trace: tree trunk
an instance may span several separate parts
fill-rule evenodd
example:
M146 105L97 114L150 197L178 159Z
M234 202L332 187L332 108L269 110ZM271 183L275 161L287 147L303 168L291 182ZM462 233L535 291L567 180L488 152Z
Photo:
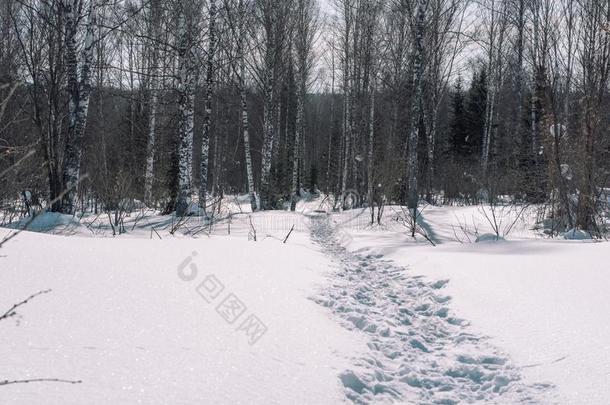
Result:
M152 203L152 190L154 175L154 163L156 132L156 125L158 102L158 66L159 60L158 53L158 47L160 16L160 2L152 0L150 4L150 31L153 43L149 45L151 54L149 63L152 65L150 69L150 93L149 106L148 129L146 157L146 162L144 192L144 202L149 205Z
M307 60L303 58L303 55L299 55L298 68L299 73L297 95L297 103L295 136L293 148L292 192L291 199L291 211L295 211L297 199L300 194L299 169L301 161L301 141L303 140L304 132L304 107L306 92L307 79L306 68ZM297 52L301 53L302 49Z
M77 194L76 188L80 180L80 166L84 133L88 114L89 100L91 92L91 77L94 43L95 11L96 5L92 0L89 7L89 14L86 27L85 41L82 52L82 62L80 70L80 78L78 72L77 49L76 43L78 19L76 15L76 3L69 0L64 0L64 13L66 24L66 67L68 79L69 105L69 123L65 146L63 168L63 188L64 194L61 208L61 212L68 214L74 214Z
M263 127L263 138L261 168L260 199L260 209L265 210L271 208L271 169L273 154L277 107L277 94L275 85L276 73L277 68L276 64L278 57L275 30L276 32L276 8L271 4L267 4L267 13L265 25L266 35L264 69L264 85Z
M179 106L179 134L178 157L178 196L176 204L176 216L183 216L188 214L192 196L192 152L194 117L194 79L193 75L191 29L190 22L187 24L188 17L185 10L180 17L180 34L178 78Z
M271 164L273 149L273 140L275 132L274 125L274 119L275 102L273 84L274 75L272 67L267 69L266 73L264 102L263 125L263 142L261 168L260 203L260 208L264 210L269 209L270 199L270 184Z
M203 133L200 172L199 203L200 207L204 214L206 210L206 200L208 188L209 147L211 128L212 102L214 78L214 63L216 44L215 26L216 12L216 0L210 0L209 19L209 41L207 59L206 97L205 106L205 114L203 126Z
M419 197L417 180L418 172L418 151L419 129L423 113L422 108L422 97L423 53L423 36L425 16L424 0L417 0L417 13L415 27L415 40L413 54L414 77L413 82L413 93L411 105L411 126L409 135L407 141L408 145L407 166L407 207L412 210L413 219L415 220L417 214L418 198ZM412 228L412 236L414 236L415 227Z
M149 118L148 121L148 132L147 143L146 160L145 183L145 187L144 200L147 205L151 204L153 199L152 194L152 190L154 175L154 160L155 150L156 128L156 122L158 99L157 89L151 89ZM157 84L153 84L154 87Z
M369 208L371 211L371 224L374 224L374 210L375 204L373 196L374 196L373 172L374 162L374 117L375 103L376 79L374 73L370 86L369 123L368 152L367 185L367 197Z
M239 0L239 8L242 19L242 24L239 29L240 75L239 73L240 90L241 120L243 135L245 155L246 168L248 191L250 198L251 211L257 211L257 205L254 182L254 178L249 135L249 119L247 105L247 96L245 76L246 72L245 57L246 35L246 29L243 25L245 20L245 11L244 0Z

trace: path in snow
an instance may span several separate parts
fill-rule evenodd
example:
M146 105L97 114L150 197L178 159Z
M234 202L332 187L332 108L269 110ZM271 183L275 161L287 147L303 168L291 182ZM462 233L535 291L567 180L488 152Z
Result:
M355 368L344 372L339 376L348 398L357 403L382 402L399 402L437 404L454 404L459 402L512 403L549 403L550 384L528 385L522 381L519 370L505 357L489 344L485 338L468 332L466 321L453 316L447 305L451 298L440 292L448 280L430 282L421 277L409 276L404 269L376 256L364 256L349 252L337 242L334 229L327 218L312 218L311 237L339 266L330 286L312 300L331 309L347 328L367 334L369 351L364 357L355 360Z

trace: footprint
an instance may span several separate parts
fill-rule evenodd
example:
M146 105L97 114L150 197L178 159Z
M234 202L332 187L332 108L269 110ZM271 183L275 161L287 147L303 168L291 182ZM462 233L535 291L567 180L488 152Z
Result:
M343 385L347 388L352 390L357 393L362 394L367 386L359 377L355 375L353 371L349 370L342 373L339 377Z
M448 279L443 279L445 280L439 280L429 285L434 289L439 289L444 287L449 281Z

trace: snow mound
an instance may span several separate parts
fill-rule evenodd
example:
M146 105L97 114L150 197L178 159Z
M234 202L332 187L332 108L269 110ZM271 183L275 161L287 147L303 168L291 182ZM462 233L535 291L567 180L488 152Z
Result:
M46 233L57 230L73 230L82 226L79 220L73 215L54 212L43 212L32 217L28 216L23 218L18 221L8 224L7 227L13 229L23 230Z
M198 203L193 203L193 202L189 204L186 214L186 216L206 216L206 212L205 211Z
M315 210L304 210L303 215L309 218L323 218L328 216L329 214L328 212L324 210L317 209Z
M577 228L573 228L563 234L564 239L569 240L588 240L592 239L590 233L587 232Z
M505 239L501 236L495 234L489 233L485 233L480 235L476 238L475 242L479 243L482 242L493 242L504 241Z

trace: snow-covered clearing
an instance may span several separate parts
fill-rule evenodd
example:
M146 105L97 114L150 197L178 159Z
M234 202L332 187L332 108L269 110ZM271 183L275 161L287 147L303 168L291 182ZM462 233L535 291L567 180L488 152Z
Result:
M358 362L356 371L348 371L340 376L347 389L349 398L359 403L377 400L398 400L410 403L431 403L454 404L461 402L528 403L542 401L548 384L524 385L518 371L505 357L486 344L485 340L464 328L465 321L454 316L447 306L451 298L441 292L447 280L433 282L410 275L402 268L381 259L380 255L360 255L349 252L336 241L332 226L327 222L320 222L314 225L313 235L320 245L340 262L341 271L328 292L317 299L322 305L330 307L351 328L362 330L368 334L370 353Z
M20 317L1 321L0 379L56 378L82 380L80 384L45 382L0 386L0 404L195 404L337 403L345 397L337 375L350 366L353 353L366 350L364 342L329 318L324 309L307 298L324 279L330 261L311 249L307 233L294 233L286 245L272 238L251 242L244 236L215 236L211 238L101 238L67 237L24 232L3 247L0 268L1 285L0 312L37 291L50 288L52 292L37 297L18 310ZM232 292L248 309L230 325L215 308ZM257 316L268 330L251 346L248 328L241 326L250 314ZM225 288L214 300L214 287L202 291L210 303L198 294L197 287L211 273ZM178 266L196 252L193 262L198 272L193 281L184 281L178 274ZM192 270L188 265L183 275L189 280Z
M317 203L300 204L301 213L280 212L242 213L209 229L193 221L171 237L172 219L152 214L126 224L127 234L112 238L100 218L82 218L79 223L59 217L56 228L41 220L45 233L22 232L0 249L0 313L38 290L53 289L17 309L19 316L0 321L0 380L55 378L83 381L77 384L46 382L0 386L0 404L89 404L293 403L330 404L342 402L607 404L610 393L606 383L610 377L610 307L606 300L610 285L610 246L606 243L543 239L531 230L532 219L526 211L501 242L459 243L491 231L479 207L432 207L424 210L421 224L436 245L407 237L396 207L387 207L383 227L370 227L367 211L355 210L329 215L313 212ZM503 213L505 225L512 224L511 213ZM282 242L294 224L287 243Z
M380 255L398 264L407 266L410 274L432 280L449 280L443 292L452 298L450 306L452 312L470 322L470 332L490 336L490 343L507 354L528 382L549 382L555 386L546 397L559 404L608 404L610 394L607 383L610 379L610 306L607 299L610 288L610 246L607 242L573 241L536 237L526 214L524 221L518 221L507 241L459 244L455 238L464 239L460 224L470 223L469 228L478 227L480 232L492 232L479 207L430 207L423 211L424 221L438 243L435 248L425 241L414 242L400 226L390 224L396 212L389 209L385 219L390 225L382 229L363 226L361 217L367 213L347 212L334 219L340 227L341 242L351 251L363 255Z

